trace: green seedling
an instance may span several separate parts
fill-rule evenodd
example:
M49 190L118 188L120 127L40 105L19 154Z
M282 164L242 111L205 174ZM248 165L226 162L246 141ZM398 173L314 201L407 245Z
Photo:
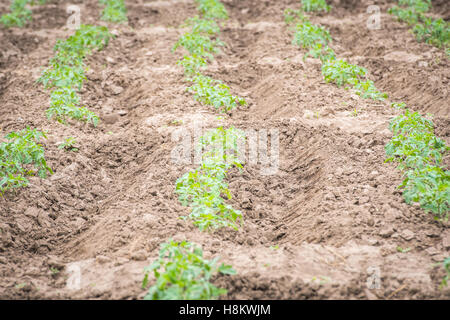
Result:
M378 90L375 86L373 81L368 79L364 81L363 81L359 79L355 78L349 81L352 85L353 83L353 87L357 95L358 95L365 99L379 100L383 100L387 98L389 96L385 93L383 93Z
M71 151L76 152L80 149L74 146L78 143L77 142L74 137L67 137L64 142L59 145L58 148L59 149L63 149L67 151Z
M228 112L240 105L240 106L244 106L247 104L245 99L235 96L231 95L229 87L225 84L218 80L215 80L207 76L201 75L197 75L192 79L193 85L187 89L190 92L194 93L194 99L198 101L203 104L213 106L218 110L224 112Z
M405 7L394 6L388 10L389 13L397 16L398 20L408 23L408 25L412 26L412 31L416 36L417 40L420 42L425 42L440 48L444 48L447 53L450 47L450 23L449 23L442 19L434 19L425 15L425 13L429 11L431 7L431 1L427 0L400 0L398 5L407 6Z
M216 229L227 227L237 230L239 226L243 222L242 213L226 203L225 199L229 200L232 198L231 193L225 180L228 170L234 166L242 168L239 158L238 148L239 142L245 139L243 133L233 128L225 129L221 127L208 132L201 138L199 147L203 150L202 157L202 162L199 168L187 173L177 180L176 187L176 191L179 196L179 201L185 206L189 206L191 209L189 216L182 218L192 220L194 224L201 230Z
M450 257L447 257L442 263L443 266L446 272L446 274L443 279L440 286L441 289L449 284L448 283L448 282L450 278Z
M188 18L184 26L191 27L191 29L192 33L199 34L206 34L212 36L216 35L220 33L220 28L216 21L212 19L203 19L197 16L193 17L195 18Z
M102 13L101 20L117 23L121 23L129 21L128 20L127 15L127 11L124 0L99 0L100 4L107 6L103 9Z
M195 55L187 55L177 62L177 64L183 66L185 71L185 75L187 80L192 80L192 77L200 74L200 69L207 66L207 60L202 57Z
M322 72L324 76L326 82L330 82L334 83L339 87L344 86L349 84L353 85L359 81L360 79L365 77L367 73L367 69L349 63L342 59L331 59L322 63Z
M170 124L175 126L179 126L183 124L183 121L181 120L174 120L170 122Z
M13 131L4 137L7 141L0 144L0 193L1 195L10 190L21 187L26 187L29 183L27 177L36 175L42 178L46 178L48 173L53 174L52 170L47 164L44 155L44 150L42 146L39 142L42 138L46 139L45 133L33 129L27 128L17 133Z
M50 271L52 274L54 276L60 273L60 270L56 268L52 267L51 266Z
M219 51L217 47L225 45L219 39L213 40L207 35L192 32L184 34L173 47L173 51L180 47L184 47L191 55L199 57L206 58L212 60L213 58L213 53L218 53Z
M410 251L411 250L412 250L411 248L407 248L403 249L403 248L399 246L396 248L398 252L402 253L406 253Z
M13 0L10 7L10 13L2 15L0 18L0 22L7 28L14 27L24 27L28 22L32 20L32 11L25 6L29 5L34 5L38 3L41 4L45 4L46 0L41 0L37 1L31 0Z
M431 8L431 0L398 0L399 5L406 6L407 6L414 9L417 12L425 13L426 12Z
M290 24L294 22L300 23L301 22L307 21L307 17L304 14L302 10L296 10L288 8L289 9L285 9L284 14L286 24Z
M295 28L295 32L293 42L293 44L300 46L303 48L310 49L315 47L317 43L321 44L326 47L331 40L331 37L328 31L324 28L320 26L315 25L308 21L301 22L303 23L298 23Z
M26 283L21 283L14 286L16 287L14 288L18 289L22 289L28 284Z
M174 51L181 47L185 48L189 54L184 56L177 64L184 67L185 76L188 81L192 82L191 86L186 89L194 94L194 99L206 105L210 105L223 112L227 112L240 105L246 105L245 99L231 95L229 87L220 81L201 74L201 69L207 66L208 61L213 60L213 54L218 53L220 46L224 46L224 43L217 38L220 31L219 26L215 20L222 19L226 19L228 15L222 3L217 0L196 0L199 10L202 14L201 18L197 16L187 20L185 26L191 26L191 31L182 35L172 49Z
M223 20L228 19L228 13L226 9L222 3L218 0L195 0L198 5L198 10L202 13L204 18L207 19Z
M398 103L391 103L391 107L396 108L394 109L402 110L406 109L406 103L402 102Z
M407 108L403 114L390 121L390 129L394 135L390 142L385 147L387 157L386 162L394 161L398 162L401 170L409 168L422 168L429 165L437 166L441 163L443 154L449 150L444 141L434 135L433 124L431 120L423 117L417 112L411 112Z
M331 8L327 3L325 0L301 0L302 8L305 12L313 12L320 11L329 12Z
M314 276L312 279L312 281L316 281L319 280L319 284L322 285L330 282L331 280L331 278L324 276L317 276L319 277Z
M429 44L433 45L439 48L444 47L450 47L450 24L442 19L438 19L426 18L423 23L419 23L414 26L413 31L416 37L419 42L425 42Z
M237 273L231 266L223 264L217 266L218 258L211 260L206 260L203 256L203 252L201 248L195 244L187 241L177 242L171 240L167 243L162 243L158 259L145 269L145 276L141 286L145 289L149 283L149 276L152 272L156 280L155 284L149 288L148 292L144 299L149 300L212 300L228 292L224 289L218 288L210 282L212 277L219 273L229 275L233 275Z
M420 169L412 169L407 171L405 179L399 187L403 189L403 196L406 203L418 202L425 211L434 213L435 219L439 220L448 221L448 213L450 209L450 171L434 166L427 166Z

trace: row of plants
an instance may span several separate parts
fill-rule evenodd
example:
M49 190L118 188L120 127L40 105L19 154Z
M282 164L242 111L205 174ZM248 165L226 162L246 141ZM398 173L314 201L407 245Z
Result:
M222 228L230 228L237 230L243 223L242 213L225 202L232 198L231 193L225 180L228 172L233 167L243 168L239 158L238 147L244 136L243 132L232 127L226 129L220 127L206 132L200 139L199 147L202 151L202 162L198 168L185 174L176 181L176 192L182 205L191 208L189 215L180 218L185 220L189 219L202 231L214 230ZM145 290L149 283L149 276L152 272L156 281L149 289L144 299L155 300L177 300L184 299L207 300L214 299L228 291L218 288L210 282L211 277L219 273L231 275L236 273L231 266L221 264L218 268L216 264L218 257L210 261L204 259L202 250L197 244L186 241L180 242L170 240L168 242L161 244L159 258L144 270L145 274L142 286Z
M390 121L390 130L395 134L385 148L387 156L386 162L397 162L404 175L403 183L398 187L403 190L403 196L406 203L418 202L425 211L434 213L434 218L447 221L450 208L450 172L441 166L443 155L450 149L443 140L434 135L434 127L432 121L406 108L406 103L392 103L393 108L403 109L403 113ZM339 87L344 86L347 90L350 86L363 98L378 100L383 100L387 98L387 94L381 93L367 76L366 69L337 58L335 53L329 46L332 40L328 31L322 27L311 23L305 14L306 11L324 11L328 12L330 8L325 1L302 0L302 9L298 10L286 9L285 14L285 20L288 25L296 21L293 44L309 50L304 57L312 56L321 60L322 64L322 71L325 81L334 83ZM416 11L426 11L430 3L419 0L404 0L402 4L415 5ZM446 268L448 272L448 258Z
M448 216L450 208L450 172L442 167L442 158L445 153L450 150L450 147L446 146L445 141L435 136L432 120L422 116L418 113L405 108L404 102L400 104L393 104L398 108L404 108L404 112L390 121L390 129L394 135L390 141L386 146L387 162L395 162L399 164L398 167L404 174L404 179L399 188L403 189L403 197L408 204L415 202L419 203L425 211L433 213L436 219L443 220L448 220Z
M226 179L228 171L233 167L243 168L239 160L238 147L239 143L244 137L243 132L232 127L227 129L220 127L206 132L200 139L198 147L202 153L201 162L199 167L185 174L177 180L175 190L182 205L190 208L189 215L180 218L191 220L202 232L224 228L230 228L237 230L243 223L242 213L226 202L232 198ZM145 299L160 300L181 299L210 300L228 292L224 289L218 288L210 282L211 278L219 273L232 275L236 273L231 266L222 264L217 266L218 257L210 261L203 258L203 252L199 246L190 242L176 242L171 240L161 245L159 259L146 268L142 288L148 288L149 274L153 273L156 281L149 289ZM190 27L190 31L181 36L173 48L173 52L182 46L188 53L177 63L183 66L186 80L193 84L186 90L194 94L194 99L205 105L213 106L218 111L227 112L238 106L247 104L244 99L231 95L229 86L201 73L224 43L218 37L220 30L218 21L228 19L228 12L219 0L196 0L202 17L197 16L186 21L185 26Z
M101 17L102 20L116 23L120 23L127 22L128 20L127 15L127 11L124 0L99 0L100 4L104 6L106 6L105 7L102 12Z
M444 48L448 57L450 54L450 24L441 18L437 19L433 19L432 17L429 17L425 14L432 8L431 0L398 0L399 6L395 6L389 9L388 13L395 15L399 21L405 22L413 29L411 29L419 42L424 42L440 48Z
M32 20L32 11L27 7L28 5L45 4L47 0L12 0L10 7L10 13L5 14L0 17L0 21L4 26L8 28L13 27L24 27L28 22Z
M246 105L245 99L231 94L230 87L219 80L214 79L206 75L202 74L201 70L207 66L210 61L214 59L213 54L218 53L220 47L226 45L218 38L220 31L219 23L228 18L228 13L223 4L218 0L196 0L201 17L197 16L186 21L185 26L190 28L190 31L181 36L173 48L173 52L182 47L189 53L177 62L184 68L186 80L192 84L187 90L194 94L194 99L205 105L209 105L222 112L228 112L240 105L242 106Z
M306 10L302 7L306 4L306 8L310 11L328 11L329 7L325 1L321 1L305 0L301 9L297 10L290 9L286 9L284 14L286 23L289 25L295 24L294 29L294 35L293 44L309 51L304 55L304 59L310 56L314 58L320 58L322 65L322 73L326 82L330 83L334 83L339 87L344 87L346 90L352 88L356 94L364 98L379 100L383 100L387 98L387 94L379 91L375 86L373 81L368 78L368 73L365 68L355 65L349 63L343 59L338 59L334 51L330 46L332 39L328 30L321 26L313 24L305 14Z
M43 71L37 82L42 83L45 88L51 91L50 98L50 106L46 111L47 118L66 124L68 119L75 119L97 126L99 118L96 114L84 106L80 106L80 98L78 93L82 88L86 77L85 73L88 68L83 60L95 50L102 50L114 36L104 26L81 25L74 34L65 40L58 40L54 48L55 55L50 59L48 68ZM28 128L18 132L11 132L4 137L5 141L0 144L0 194L3 195L7 192L29 184L27 177L36 175L42 178L53 173L51 169L46 163L43 146L39 143L41 139L46 138L46 134L35 129ZM26 6L34 4L38 1L24 0L14 0L11 6L11 14L2 16L1 21L9 26L23 26L31 17L31 12ZM75 138L69 137L57 148L69 151L77 151ZM114 17L112 7L122 10L120 6L123 2L100 0L107 5L104 12L108 10ZM43 4L46 0L40 0L39 3Z
M232 127L226 129L219 127L208 132L200 138L200 143L199 147L204 151L202 154L202 162L198 168L187 173L177 180L176 185L176 191L182 204L191 208L191 212L187 218L191 220L202 231L227 227L237 230L243 222L241 212L232 208L232 206L226 203L224 197L229 201L232 197L225 180L228 172L233 167L243 168L239 160L238 147L244 136L243 132Z
M405 103L393 103L393 107L405 109L403 113L391 120L389 128L395 134L385 147L387 157L386 162L394 162L398 163L398 168L403 172L403 180L398 188L403 189L402 193L406 203L410 204L414 202L419 203L422 209L428 212L432 212L436 220L448 221L450 209L450 171L442 167L442 159L444 154L450 150L443 140L435 136L434 131L434 126L431 119L425 118L418 113L407 109ZM450 274L450 256L441 263L447 274L441 282L441 288L447 285Z
M74 119L92 124L97 127L99 119L97 115L84 106L80 106L80 98L77 92L82 89L83 84L86 79L85 73L87 70L84 59L95 50L102 50L113 36L105 26L81 25L79 29L71 36L65 40L58 40L54 48L55 53L54 57L50 59L49 66L43 71L41 76L37 81L43 84L46 89L51 90L50 106L45 113L49 119L55 118L58 122L66 124L68 119Z

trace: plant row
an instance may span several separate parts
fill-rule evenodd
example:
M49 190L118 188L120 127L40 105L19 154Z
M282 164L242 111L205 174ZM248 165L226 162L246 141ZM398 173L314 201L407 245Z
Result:
M386 146L387 162L398 162L398 168L404 172L404 179L399 188L403 189L403 197L408 204L415 202L419 203L424 210L433 213L436 219L448 220L448 215L450 208L450 172L441 166L443 155L450 149L443 140L435 136L433 124L431 120L426 118L415 112L405 109L403 113L390 121L390 129L394 135L390 141ZM405 104L394 104L394 106L404 108Z
M393 103L392 106L404 110L403 114L393 119L390 123L390 128L394 135L390 142L386 146L387 162L395 161L399 164L398 168L404 172L404 180L400 186L406 203L418 202L425 211L434 213L436 219L448 220L448 213L450 209L450 172L441 166L443 155L450 149L443 140L434 135L434 127L431 120L423 117L418 113L408 110L405 103ZM294 39L293 43L309 50L304 57L312 56L321 60L322 64L322 71L326 82L332 82L340 86L350 85L360 97L381 100L387 98L387 94L378 91L371 80L365 78L368 72L364 68L350 64L341 59L336 59L335 53L329 46L332 40L328 31L320 26L312 24L305 15L304 11L330 11L325 1L302 1L302 10L286 9L285 14L285 21L289 24L296 22ZM431 3L418 0L400 0L401 4L409 4L415 9L411 12L427 11ZM449 257L445 269L449 271ZM448 279L448 274L443 283ZM310 6L314 2L316 6Z
M10 13L5 14L0 17L0 21L4 26L8 28L13 27L24 27L28 22L32 20L32 11L26 5L45 4L47 0L12 0L10 7Z
M87 68L84 61L87 55L91 54L93 50L102 50L113 36L106 27L100 26L82 25L74 34L65 40L58 40L54 48L55 53L54 57L50 60L48 68L44 70L41 76L37 81L43 84L45 88L51 90L50 106L46 112L48 119L54 118L59 122L66 124L69 118L91 123L95 126L98 124L99 119L97 115L84 106L80 106L80 98L77 92L82 89L83 84L86 79L85 72Z
M288 25L295 23L293 44L309 50L304 56L305 59L310 56L321 59L322 65L322 73L326 82L330 83L334 83L339 87L343 87L346 89L352 88L356 94L362 97L377 100L383 100L387 98L387 94L380 92L375 86L373 81L368 78L368 73L365 68L351 64L342 59L338 59L334 51L330 46L332 40L329 31L323 27L312 23L304 13L304 9L297 10L289 9L285 10L285 20ZM316 6L314 10L329 10L329 7L321 6Z
M393 107L404 109L404 113L390 121L390 129L394 135L390 142L386 146L387 162L399 162L398 168L403 172L403 181L399 187L403 192L403 197L408 204L416 202L427 212L433 212L435 219L447 221L450 208L450 171L442 167L442 157L450 149L443 140L434 136L434 127L431 119L426 118L417 113L406 109L405 103L394 103ZM431 0L398 0L399 5L404 7L395 6L389 9L389 13L397 16L398 20L408 23L419 42L424 42L445 49L446 55L450 57L450 24L442 19L434 19L425 15L431 8ZM447 274L442 281L441 287L446 286L450 275L450 256L441 262Z
M425 42L440 48L444 48L448 56L450 56L450 24L441 18L435 19L426 16L426 13L432 8L431 0L398 0L399 6L395 6L389 9L389 13L395 15L399 21L405 22L412 27L412 31L419 42Z
M218 273L232 275L236 273L231 266L223 264L217 265L218 257L212 260L208 260L203 257L203 252L201 248L195 244L187 241L177 242L170 240L169 242L161 244L161 248L159 254L159 258L144 270L145 276L142 285L143 289L147 288L149 281L149 274L152 272L156 280L155 284L150 287L144 299L149 300L208 300L216 298L223 294L226 294L226 290L215 286L210 282L211 278Z
M239 160L238 147L239 143L244 137L244 133L233 128L225 129L221 127L209 131L200 138L199 147L202 151L201 163L199 167L185 174L176 181L176 192L182 205L190 208L189 215L181 218L190 220L202 231L230 228L237 230L243 222L242 213L225 202L232 198L226 179L228 171L233 167L243 168ZM217 38L221 30L217 21L228 19L228 12L219 0L196 0L201 15L187 20L185 25L190 27L190 31L184 34L173 47L173 52L182 46L188 53L177 63L183 66L186 80L193 84L186 90L194 94L194 99L206 105L212 106L222 112L227 112L238 106L247 104L244 99L231 95L229 86L206 75L201 72L213 58L213 54L219 51L218 47L225 45ZM142 286L147 288L149 273L153 272L157 282L150 287L145 299L159 300L174 299L213 299L226 293L225 289L215 287L210 281L211 277L218 273L231 274L237 273L227 265L216 266L217 258L211 261L205 260L201 248L190 242L175 242L171 240L161 245L160 258L145 270L146 274Z
M187 20L185 25L190 27L190 31L184 34L173 47L173 51L177 50L179 47L183 47L188 53L182 59L178 61L178 64L184 67L186 80L193 84L186 90L194 94L194 99L205 105L212 106L223 112L227 112L233 109L239 105L246 105L246 101L242 98L235 96L230 93L230 87L222 82L205 75L200 71L208 65L208 62L214 59L213 54L218 53L220 46L224 46L224 43L217 38L220 32L219 22L228 18L228 14L225 8L221 2L217 0L196 0L201 17L196 16Z
M229 201L232 197L225 180L228 172L233 167L243 168L239 158L238 150L239 142L244 139L244 133L233 128L225 129L221 127L216 129L211 130L201 137L199 147L204 151L202 154L202 161L199 168L187 173L177 180L176 185L176 191L182 204L192 209L188 217L202 231L210 229L217 229L225 227L229 227L237 230L239 226L243 221L241 212L232 208L232 205L226 204L224 197Z
M53 118L62 123L66 124L68 119L74 119L97 125L99 120L98 116L87 108L80 105L80 98L77 92L81 90L86 77L87 67L84 62L85 58L95 50L102 50L109 42L113 36L106 27L86 25L81 25L75 34L64 40L58 40L54 47L55 55L50 59L48 68L43 71L37 82L42 83L46 89L50 90L50 107L45 111L49 120ZM11 132L3 138L7 141L0 143L0 192L2 196L5 192L29 185L27 177L37 175L44 179L48 173L52 174L52 170L46 164L43 147L39 142L41 138L47 138L45 133L28 128L18 132ZM27 21L31 19L31 11L27 8L27 4L33 4L38 1L24 0L14 0L11 6L11 13L1 17L1 22L8 26L24 26ZM107 5L103 13L104 17L115 16L114 10L125 13L123 1L108 1L100 0ZM69 137L57 148L77 152L76 141L73 137ZM46 0L40 0L39 3L43 4Z
M244 138L244 133L234 128L225 129L221 127L209 131L201 137L199 147L202 151L202 162L198 168L187 173L177 180L176 189L180 202L191 209L190 214L182 219L189 219L202 231L212 230L227 227L237 230L243 223L242 213L225 202L232 198L231 193L225 180L228 172L233 167L243 168L239 160L238 147ZM146 269L142 287L147 288L149 275L152 271L156 281L149 289L145 299L158 300L203 299L207 300L216 298L220 295L226 293L225 289L217 288L210 282L210 278L217 273L232 274L237 273L229 266L216 266L217 258L211 261L204 260L201 248L190 242L176 242L169 239L169 242L161 244L160 257Z

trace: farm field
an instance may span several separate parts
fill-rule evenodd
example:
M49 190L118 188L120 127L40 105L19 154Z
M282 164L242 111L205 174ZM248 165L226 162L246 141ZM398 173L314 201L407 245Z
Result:
M197 297L194 289L188 294L155 288L154 270L165 265L159 249L167 242L181 268L203 268L218 256L215 272L204 277L213 284L213 299L450 299L450 287L444 283L450 272L449 184L450 106L450 54L448 34L450 3L445 0L432 1L426 15L447 22L445 43L419 41L411 26L388 10L399 5L399 1L327 0L329 10L300 12L301 0L125 0L126 10L109 7L106 0L48 0L30 7L32 18L21 27L0 25L0 193L0 299L125 299ZM242 131L255 132L270 150L278 149L277 160L244 161L212 152L203 154L200 163L175 161L180 142L201 137L204 147L216 141L233 151ZM25 141L39 172L30 172L30 161L24 163L28 184L11 174L14 145L7 141ZM67 27L69 4L78 7L83 25L77 32ZM375 4L380 10L380 29L368 29L368 6ZM0 15L10 12L10 1L0 1ZM204 257L189 249L192 242L202 248ZM343 74L337 65L350 71Z

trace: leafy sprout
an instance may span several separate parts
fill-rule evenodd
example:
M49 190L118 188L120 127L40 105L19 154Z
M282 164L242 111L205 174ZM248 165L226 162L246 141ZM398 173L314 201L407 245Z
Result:
M17 188L27 186L29 183L27 177L36 175L42 178L46 177L48 173L53 174L52 170L47 164L44 154L44 150L42 146L39 142L42 138L46 139L46 134L35 129L27 128L19 132L12 132L4 137L8 141L0 143L0 194L3 194L7 191Z
M120 23L127 22L128 20L127 15L127 11L124 0L99 0L100 4L107 6L103 9L101 19L105 21L108 21L116 23Z
M217 229L225 227L229 227L237 230L242 221L242 213L226 203L225 199L230 200L232 196L225 181L228 170L235 166L241 169L242 165L239 160L239 146L244 138L244 133L233 128L225 129L221 127L208 132L201 138L199 147L203 150L202 157L202 162L200 167L187 173L177 180L176 187L176 191L179 196L179 201L185 206L189 206L191 211L188 217L200 230Z
M224 289L218 288L210 282L212 277L219 273L229 275L233 275L237 272L229 265L222 264L218 265L218 258L208 260L203 257L203 252L201 248L195 244L187 241L177 242L169 239L169 242L161 244L161 248L159 254L159 258L145 269L145 276L142 283L142 288L147 288L149 283L149 276L152 272L156 280L155 284L149 288L148 292L144 299L149 300L212 300L228 292Z
M59 143L58 149L64 149L67 151L72 151L76 152L80 149L76 147L77 142L75 138L73 137L67 137L60 145Z
M320 11L329 12L331 8L327 3L325 0L302 0L301 2L303 10L307 12L316 11Z

